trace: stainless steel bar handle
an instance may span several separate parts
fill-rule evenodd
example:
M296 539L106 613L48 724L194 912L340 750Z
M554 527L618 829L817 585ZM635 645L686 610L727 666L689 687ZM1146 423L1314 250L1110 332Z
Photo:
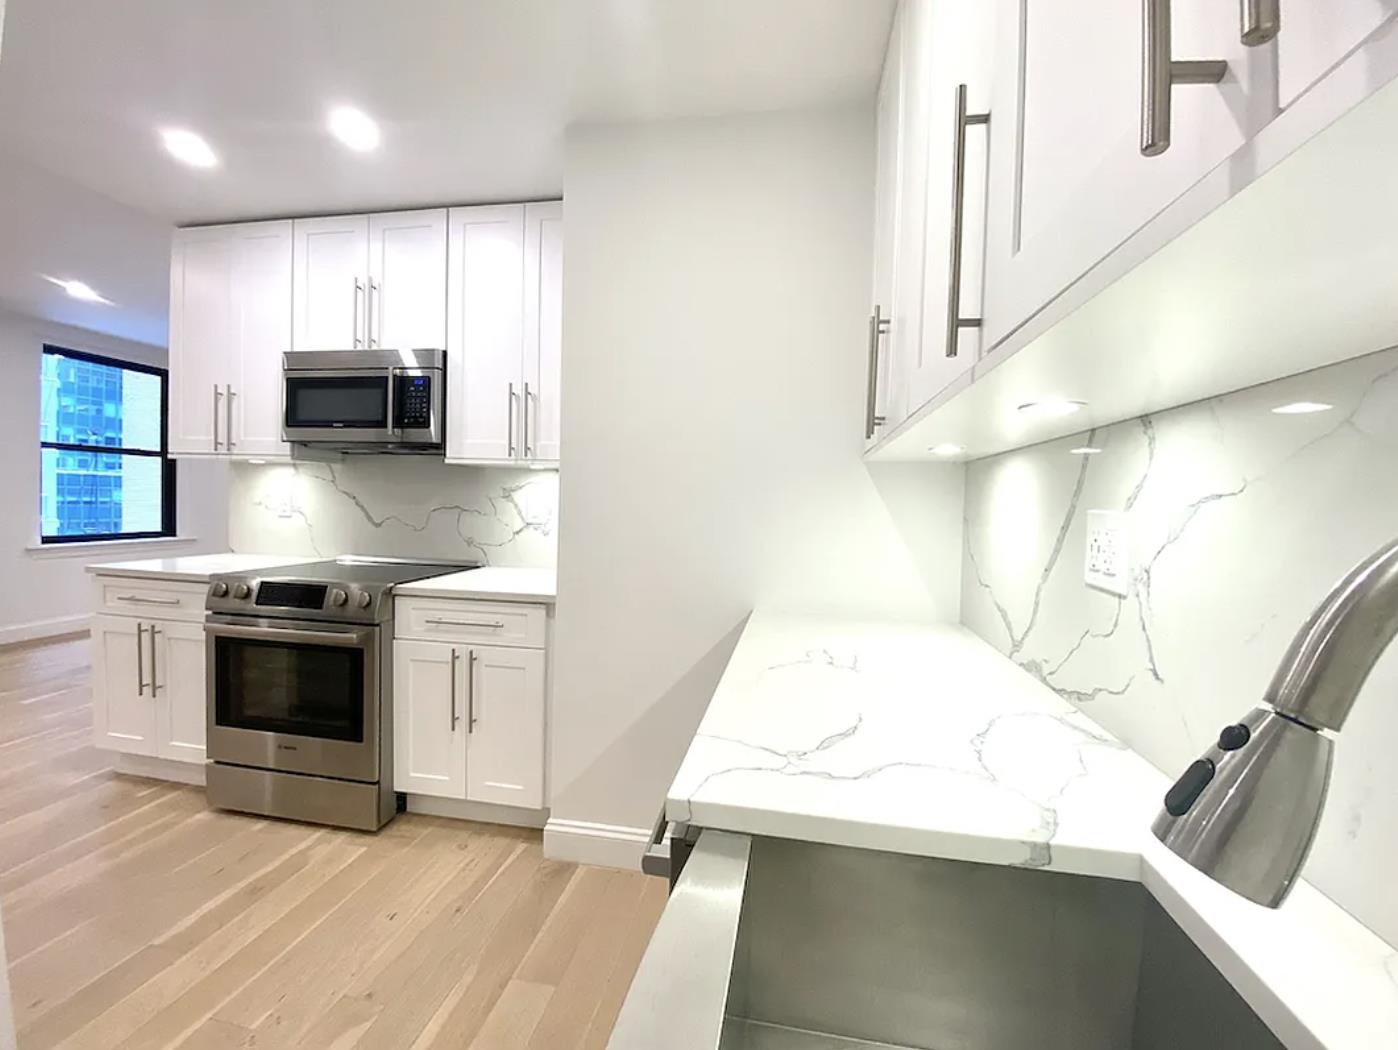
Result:
M157 627L153 624L148 627L149 635L150 669L150 680L151 696L155 697L160 687L157 680L157 672L158 668L156 644L156 637L160 633Z
M474 649L469 649L467 675L468 734L472 733L477 720L475 715L474 696L474 671L477 657Z
M226 385L225 406L225 446L230 452L236 446L232 436L233 432L233 401L236 395L231 385Z
M166 606L179 606L182 600L178 598L161 599L163 598L153 598L135 595L117 595L117 601L135 604Z
M525 381L524 386L524 392L522 402L522 428L524 456L529 459L533 454L530 438L530 402L532 395L529 382Z
M868 343L869 356L866 405L865 440L873 438L876 428L885 423L885 417L877 415L878 364L879 338L889 330L890 319L881 317L881 308L877 303L869 320Z
M451 651L450 668L450 731L454 733L459 720L457 712L457 695L456 678L459 655L456 648L452 647Z
M1280 29L1280 0L1240 0L1241 34L1241 43L1250 47L1262 45L1276 38Z
M1172 87L1177 84L1215 84L1221 82L1229 67L1225 60L1201 60L1175 61L1172 56L1171 31L1171 0L1144 0L1143 49L1143 79L1141 133L1141 153L1146 156L1158 156L1169 148L1171 140L1171 115Z
M137 675L138 689L138 696L143 695L145 686L144 675L144 660L143 641L144 625L138 621L136 630Z
M376 337L374 322L374 296L377 289L377 284L371 277L368 281L366 299L366 315L365 332L369 349L377 346L379 341Z
M440 618L429 618L424 621L427 625L448 626L454 626L495 629L501 629L505 626L503 622L495 621L470 621Z
M508 455L513 458L516 454L515 427L515 407L517 396L512 381L508 386Z
M363 342L360 333L360 316L359 303L361 294L363 290L363 285L359 277L354 276L354 291L352 307L353 333L354 331L353 342L354 348L362 348Z
M981 317L960 317L966 157L966 129L970 126L989 125L989 113L968 114L967 109L967 84L960 84L957 88L954 119L953 174L945 356L952 359L958 355L958 336L961 328L981 328Z
M220 449L219 428L219 415L220 401L223 396L219 386L216 382L213 387L214 398L213 405L213 447L216 452Z

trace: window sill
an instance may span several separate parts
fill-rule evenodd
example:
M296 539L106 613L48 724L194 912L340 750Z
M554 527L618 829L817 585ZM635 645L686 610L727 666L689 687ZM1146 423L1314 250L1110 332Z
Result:
M95 554L115 554L128 551L139 553L147 550L190 545L197 542L197 536L173 536L135 539L49 544L34 543L26 546L25 551L29 557L40 559L55 558L85 558Z

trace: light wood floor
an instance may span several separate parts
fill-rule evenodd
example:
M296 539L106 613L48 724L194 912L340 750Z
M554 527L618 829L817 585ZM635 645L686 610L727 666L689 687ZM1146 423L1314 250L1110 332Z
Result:
M662 880L544 860L538 832L404 815L374 836L214 812L198 789L115 775L108 754L91 747L87 641L83 639L0 651L0 896L20 1050L127 1050L309 1047L376 1050L602 1048L665 898Z

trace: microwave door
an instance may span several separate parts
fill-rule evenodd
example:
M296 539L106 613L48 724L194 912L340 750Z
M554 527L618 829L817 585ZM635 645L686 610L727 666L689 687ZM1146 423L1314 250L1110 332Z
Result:
M310 371L300 374L288 371L284 379L284 438L294 442L381 443L393 440L393 385L391 371L347 372Z

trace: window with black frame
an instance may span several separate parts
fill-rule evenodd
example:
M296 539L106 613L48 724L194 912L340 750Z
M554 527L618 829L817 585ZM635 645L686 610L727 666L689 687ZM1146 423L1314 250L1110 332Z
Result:
M168 376L165 370L45 344L42 357L40 431L40 540L45 544L172 536L175 532L175 464L167 455Z

